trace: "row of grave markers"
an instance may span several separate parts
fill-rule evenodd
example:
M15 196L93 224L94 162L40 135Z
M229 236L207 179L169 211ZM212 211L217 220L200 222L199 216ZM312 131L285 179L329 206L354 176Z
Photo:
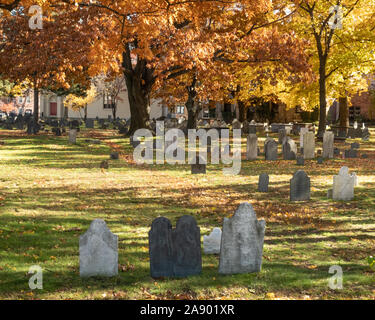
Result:
M340 169L338 175L333 176L333 188L328 190L327 194L328 198L332 198L334 200L340 200L349 201L354 198L354 187L358 185L358 178L356 173L349 174L349 169L345 166ZM310 179L306 173L302 170L297 170L290 181L290 201L305 201L310 200ZM258 186L258 192L268 192L269 180L269 176L266 172L259 175Z
M209 236L204 236L204 252L208 254L220 254L219 274L233 274L259 272L261 268L265 228L265 219L258 220L251 204L247 203L242 203L231 218L224 218L223 231L216 227ZM200 229L192 216L184 215L177 221L176 228L172 228L171 222L166 217L158 217L152 223L149 235L150 274L153 278L170 277L180 278L200 274L202 270L201 243ZM103 276L116 276L118 272L118 236L111 233L104 220L96 219L91 224L86 233L81 236L79 241L80 277Z

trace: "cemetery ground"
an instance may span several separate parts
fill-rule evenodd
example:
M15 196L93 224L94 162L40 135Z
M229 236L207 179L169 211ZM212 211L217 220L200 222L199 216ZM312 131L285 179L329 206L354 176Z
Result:
M369 159L332 159L319 165L316 160L306 160L303 167L296 165L295 161L267 161L261 156L255 161L245 161L246 139L242 141L242 169L238 176L224 176L221 165L207 165L207 175L190 175L190 165L136 165L132 160L132 149L127 138L122 138L115 130L82 129L75 145L68 145L66 136L58 137L45 133L30 137L20 131L0 130L0 299L321 299L375 299L375 272L368 266L367 257L375 254L375 133L373 129L369 143L351 139L347 143L358 141L361 145L360 152L369 154ZM202 274L184 279L151 279L149 267L148 236L152 220L159 216L169 217L174 227L178 217L187 214L197 219L202 238L215 227L222 227L223 218L232 216L237 206L244 201L252 203L258 218L266 219L266 227L262 269L260 273L223 276L218 274L219 256L202 254L203 268ZM79 236L87 230L92 220L98 218L104 219L111 231L119 236L119 275L115 277L82 279L79 275ZM359 176L359 186L355 188L355 200L348 202L327 200L327 190L332 187L332 178L344 164ZM311 179L311 201L293 203L289 202L289 182L294 172L300 169L305 170ZM329 269L333 265L341 265L344 277L342 290L331 290L328 285ZM30 290L28 270L34 264L43 268L43 290ZM257 193L258 175L263 172L270 174L269 193ZM120 160L109 160L110 151L120 151ZM102 160L108 160L110 169L99 169ZM334 143L343 151L344 143ZM264 137L259 138L262 153ZM101 144L93 143L92 139L100 140ZM317 149L321 148L321 142L317 142Z

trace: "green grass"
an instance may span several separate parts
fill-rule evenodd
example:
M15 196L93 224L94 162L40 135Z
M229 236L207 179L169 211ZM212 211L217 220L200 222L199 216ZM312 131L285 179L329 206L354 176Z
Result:
M240 175L228 177L222 174L222 165L208 165L207 175L190 175L190 165L135 165L132 161L129 139L121 137L111 130L82 130L76 145L68 145L66 136L58 137L45 134L29 137L17 131L0 130L0 168L0 299L266 299L270 298L293 299L375 299L375 274L369 269L366 258L375 254L375 147L374 130L370 142L362 143L360 151L370 154L370 159L334 159L319 165L313 160L305 162L304 169L311 178L311 202L289 203L289 179L298 168L293 161L266 162L260 156L258 161L243 161ZM203 271L201 275L182 279L153 280L149 275L148 233L152 220L159 216L168 217L174 226L179 216L186 214L194 215L201 229L202 239L213 227L222 226L223 217L230 217L238 205L245 201L252 203L258 217L267 220L262 270L259 274L223 276L218 274L218 256L203 255ZM94 218L104 218L112 232L119 236L119 276L110 279L102 278L80 279L79 274L79 256L78 245L79 235L85 232ZM326 191L332 186L332 177L345 164L358 175L360 184L355 191L355 199L350 202L335 202L326 198ZM335 291L328 288L329 268L333 265L341 265L344 273L343 289ZM30 290L28 270L31 265L41 265L43 272L43 290ZM261 172L270 173L270 189L268 194L256 193L258 177ZM121 160L109 160L110 169L103 171L98 167L101 161L108 160L111 149L121 152ZM102 144L92 144L86 140L93 137L102 140ZM264 136L258 144L263 148Z

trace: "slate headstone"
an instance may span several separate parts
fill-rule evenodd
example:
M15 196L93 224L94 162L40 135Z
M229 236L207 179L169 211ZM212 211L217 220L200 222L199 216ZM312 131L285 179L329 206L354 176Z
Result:
M206 174L206 165L207 164L203 163L203 159L198 156L196 158L196 162L195 164L191 164L191 174Z
M110 157L110 159L114 160L118 160L119 158L119 153L117 152L111 152Z
M290 201L303 201L310 200L310 179L307 175L303 170L298 170L298 171L294 173L293 177L290 181Z
M301 156L297 156L296 160L296 164L302 166L304 165L304 158Z
M265 173L263 173L259 175L258 188L258 192L268 192L269 179L269 175Z
M357 158L358 156L358 154L357 149L348 149L350 150L345 150L345 158Z
M247 203L242 203L236 211L233 217L229 218L224 218L222 236L219 267L219 273L224 274L232 274L258 272L261 270L263 248L265 229L265 220L258 220L251 204Z
M265 148L265 160L277 160L278 156L278 144L272 139L271 139L266 143Z

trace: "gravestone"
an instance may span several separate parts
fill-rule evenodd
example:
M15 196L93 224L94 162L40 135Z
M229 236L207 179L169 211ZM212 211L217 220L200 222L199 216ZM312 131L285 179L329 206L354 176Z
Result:
M352 174L350 176L348 167L345 166L340 169L339 174L333 177L333 197L332 195L333 200L342 200L349 201L353 199L354 197L354 191L355 181L356 177Z
M278 144L283 144L285 139L286 139L287 136L286 131L284 128L282 128L278 130Z
M263 173L259 175L258 188L258 192L268 192L269 179L269 175L265 173Z
M256 135L257 134L249 134L247 137L247 148L246 159L249 160L255 160L257 159L258 151L258 139Z
M109 164L107 160L103 160L100 164L100 168L103 169L108 169L109 168Z
M363 159L367 159L368 157L368 155L366 154L362 154L361 157Z
M334 133L332 132L326 131L323 136L323 158L333 158L334 152Z
M207 254L219 254L220 252L221 240L222 232L220 228L215 227L212 231L208 236L204 235L203 240L203 245L204 253Z
M200 234L200 230L197 226L195 219L191 216L185 215L178 220L175 229L172 229L170 221L166 218L160 217L153 221L149 235L150 270L152 278L169 277L185 277L201 273L202 268Z
M201 157L197 156L196 159L196 164L191 164L191 174L206 174L206 164L203 163L203 159Z
M310 179L307 175L303 170L298 170L298 171L294 173L293 177L290 181L290 201L303 201L310 200Z
M340 156L340 149L336 148L334 148L334 156L338 156L336 157Z
M304 164L304 158L301 156L297 156L296 163L298 165L303 166Z
M111 152L110 157L110 159L114 160L118 160L119 158L119 153L117 152Z
M303 127L301 128L300 129L300 148L303 148L303 138L304 134L305 134L310 131L309 130L307 127Z
M265 145L265 160L277 160L278 156L278 144L272 139L270 139Z
M317 164L323 164L323 157L318 157L317 160Z
M333 189L328 189L327 192L327 197L328 199L332 199L333 193Z
M358 154L357 149L348 149L350 150L345 150L345 158L357 158L358 156Z
M232 129L241 129L242 125L241 122L236 119L234 119L232 123Z
M77 130L75 129L70 129L69 132L69 143L74 144L76 144L77 132Z
M172 230L173 251L174 271L174 277L185 277L200 274L202 270L201 247L200 230L195 220L192 216L187 215L180 217L176 224L176 228Z
M367 127L363 129L362 130L362 140L365 141L369 141L370 135L369 129Z
M149 244L150 266L151 277L155 278L166 277L171 277L174 275L173 270L173 262L172 239L172 227L169 219L163 217L159 217L152 222L151 229L149 232Z
M286 137L282 145L283 159L286 160L295 160L297 155L297 147L293 139Z
M85 124L86 128L94 128L94 120L92 119L86 119Z
M313 132L308 132L303 135L303 153L304 159L313 159L315 156L315 136Z
M103 276L109 277L118 275L118 236L113 234L109 229L104 221L100 219L96 219L91 224L87 232L80 236L79 243L80 277Z
M232 218L224 218L221 244L219 268L219 273L224 274L232 274L258 272L261 270L264 237L265 231L265 220L258 220L251 204L247 203L242 203L237 209Z
M351 143L351 149L359 149L360 148L360 144L357 142L353 142L355 143Z

